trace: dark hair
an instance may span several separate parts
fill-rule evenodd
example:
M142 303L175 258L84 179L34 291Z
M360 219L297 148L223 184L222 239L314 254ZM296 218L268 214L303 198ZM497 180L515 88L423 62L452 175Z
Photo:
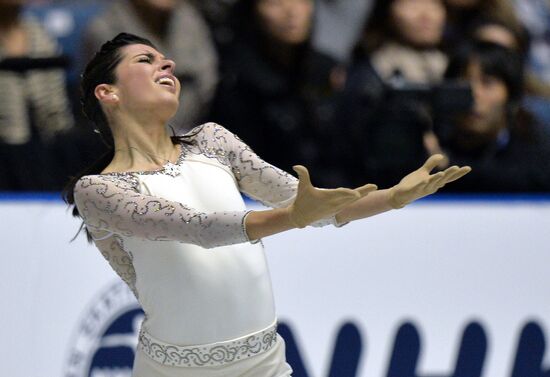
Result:
M127 33L120 33L113 39L104 43L87 65L81 77L81 95L80 100L83 112L86 117L94 123L94 131L100 135L103 141L108 147L112 147L114 144L108 122L98 100L95 96L95 88L101 84L112 84L116 83L115 69L121 61L123 57L120 51L122 47L134 44L144 44L156 49L152 42L146 39Z
M464 76L470 63L475 62L479 63L481 70L483 74L495 77L502 81L506 86L508 93L508 99L505 110L506 112L507 127L514 130L518 136L526 140L532 140L533 136L533 126L536 121L535 116L521 104L525 91L524 77L525 75L524 61L520 53L497 44L489 42L481 42L479 41L471 44L464 45L456 51L451 58L445 74L445 79L456 79Z
M468 37L476 23L480 18L486 18L492 20L496 20L504 26L514 31L514 34L522 34L524 28L516 13L511 1L507 0L484 0L474 2L468 6L457 6L450 4L448 6L448 13L446 30L444 43L446 49L453 50L457 44L464 40L464 37Z
M522 56L517 52L497 44L490 42L477 41L472 43L466 44L457 49L451 57L449 64L445 73L445 79L456 79L464 76L470 63L474 61L479 63L482 72L487 75L496 77L504 82L507 88L509 97L508 102L517 106L524 94L524 68Z
M114 156L114 142L110 126L98 100L95 96L95 88L101 84L114 84L117 80L115 73L115 69L122 59L121 49L126 46L136 44L144 44L156 49L155 45L147 39L128 33L120 33L113 39L104 43L87 65L81 77L81 96L80 100L83 112L86 117L93 122L94 130L108 147L108 151L92 164L75 176L71 178L63 191L62 196L65 202L70 205L74 205L74 188L78 180L85 175L98 174L102 172L112 160ZM187 137L183 136L172 136L172 142L177 143L188 142ZM72 212L73 216L80 217L78 209L74 206ZM89 241L90 239L89 234L87 233Z
M255 20L256 18L255 10L255 6L258 0L240 0L231 7L229 16L230 26L235 30L241 32L254 30L258 25Z
M354 50L354 55L363 57L368 55L378 48L389 38L393 35L390 27L388 21L390 14L390 10L392 3L396 0L376 0L373 7L365 21L362 32Z
M516 14L514 7L509 0L485 0L483 1L478 1L470 6L465 7L449 5L448 8L449 19L451 23L459 22L468 25L470 21L479 17L495 17L512 27L522 25Z

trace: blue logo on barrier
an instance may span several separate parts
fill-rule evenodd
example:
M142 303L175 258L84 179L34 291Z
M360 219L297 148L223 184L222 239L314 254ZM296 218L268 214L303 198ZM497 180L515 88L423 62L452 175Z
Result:
M144 315L142 309L131 309L117 317L101 336L100 341L97 348L91 357L91 363L87 377L106 377L110 376L117 377L124 375L130 376L134 358L134 354L137 343L137 338Z
M66 377L131 377L131 372L139 329L144 316L132 293L123 282L117 282L102 293L94 302L82 320L73 340L64 375ZM546 346L544 332L536 322L529 322L523 328L520 334L512 369L508 377L550 377L550 369L544 369L543 362ZM485 330L478 322L471 322L465 328L462 335L453 371L446 375L430 375L429 377L481 377L485 371L488 342ZM359 365L366 346L357 325L349 321L339 328L334 345L327 377L357 377ZM422 348L422 342L417 328L413 323L407 322L400 326L396 334L388 365L384 377L428 377L418 374L417 367ZM312 377L305 367L293 331L285 322L279 324L278 331L286 341L287 359L294 370L293 377ZM368 371L368 358L363 361Z
M542 365L546 347L544 334L540 326L533 321L524 326L521 332L512 371L509 377L550 377L550 369L544 369ZM485 363L487 351L487 338L484 330L480 324L473 322L467 325L463 333L454 369L449 375L443 376L430 374L429 377L481 377ZM390 360L385 377L428 377L417 374L417 365L421 349L421 341L417 328L411 323L404 323L399 329L396 336ZM327 377L356 377L360 359L364 346L358 327L352 323L346 323L340 328L335 342L329 370ZM304 365L292 331L286 324L280 324L279 331L287 343L287 360L294 370L293 377L311 377ZM368 369L368 359L366 362L366 369Z
M64 377L131 377L131 373L134 359L134 351L137 345L138 334L144 315L133 294L122 281L116 283L109 287L97 297L82 319L73 338L69 355L64 372Z

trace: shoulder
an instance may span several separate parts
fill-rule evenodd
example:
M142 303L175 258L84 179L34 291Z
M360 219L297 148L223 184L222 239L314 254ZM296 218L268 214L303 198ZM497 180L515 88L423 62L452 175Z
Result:
M513 139L517 139L526 144L533 146L539 146L537 145L547 146L550 142L550 128L545 124L530 110L525 108L520 108L516 115L515 120L512 124L511 131L511 135Z
M131 191L138 192L139 183L136 177L133 174L117 173L107 174L87 175L80 178L75 184L74 190L75 202L84 197L94 196L98 195L103 196L111 195L118 191Z
M197 138L212 137L216 138L221 137L237 137L235 135L222 125L212 122L208 122L195 127L186 133L180 136L188 138Z
M185 148L188 151L194 153L203 155L210 158L215 158L224 165L230 165L231 161L235 154L249 148L239 137L224 127L214 122L209 122L196 127L189 132L182 136L185 140L189 141L191 145Z

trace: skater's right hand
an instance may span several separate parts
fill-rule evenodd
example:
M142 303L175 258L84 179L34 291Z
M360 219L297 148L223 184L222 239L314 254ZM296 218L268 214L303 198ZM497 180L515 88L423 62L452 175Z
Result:
M292 224L298 228L302 228L316 221L333 216L347 206L373 191L377 190L377 186L373 184L369 184L353 189L344 188L328 189L315 188L311 183L309 173L305 166L297 165L292 168L298 175L299 180L297 196L294 202L289 208L289 218Z
M389 189L389 203L395 209L402 208L406 205L420 198L434 193L447 184L461 178L472 170L470 166L452 166L443 171L433 174L430 172L435 168L444 160L445 156L437 154L428 158L423 166L404 177L398 184Z

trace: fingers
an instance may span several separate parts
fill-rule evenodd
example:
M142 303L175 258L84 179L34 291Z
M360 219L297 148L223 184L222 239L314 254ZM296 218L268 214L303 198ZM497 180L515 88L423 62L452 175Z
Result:
M361 197L360 193L355 190L346 188L337 188L335 189L324 189L323 191L326 195L331 197L333 200L341 202L352 201L359 199Z
M379 188L375 185L373 184L367 184L365 185L364 185L355 189L354 191L359 192L360 196L363 197L367 195L367 194L377 190Z
M442 179L437 183L436 189L438 189L442 187L452 179L457 173L460 170L458 166L455 165L443 171L444 175Z
M444 184L445 176L446 178L445 172L438 172L430 177L426 185L425 191L429 192L430 193L434 192Z
M465 167L458 168L453 174L449 176L445 182L445 184L451 182L452 182L462 177L467 174L472 170L471 167L467 166L463 166Z
M445 158L443 155L439 154L435 154L435 155L430 156L426 161L422 167L423 168L427 170L429 172L431 171L441 163Z
M301 185L312 186L309 173L306 167L305 167L301 165L295 165L294 167L293 165L293 170L297 173L299 180L299 185Z
M442 170L449 167L449 163L450 163L448 156L444 155L442 156L444 156L442 160L441 160L437 166L438 168Z
M459 168L458 166L453 166L443 171L431 176L427 189L435 191L442 187L448 183L456 180L460 178L471 171L471 167L467 166ZM434 177L443 173L440 177L436 179L431 177Z

